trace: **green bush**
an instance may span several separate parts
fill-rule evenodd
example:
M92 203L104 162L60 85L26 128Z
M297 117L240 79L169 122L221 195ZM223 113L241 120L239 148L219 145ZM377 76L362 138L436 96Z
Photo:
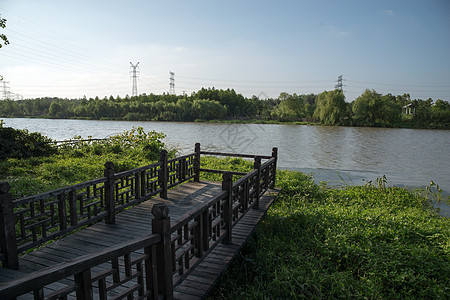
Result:
M25 129L21 130L8 127L3 127L2 123L0 123L0 160L11 158L27 158L32 157L47 156L55 154L58 150L51 144L52 140L49 138L37 132L30 133Z
M0 180L5 180L10 183L13 196L19 198L94 179L103 177L104 165L107 161L113 162L115 171L119 172L128 170L153 163L160 159L160 151L167 148L163 142L165 135L153 131L146 133L142 128L138 127L107 139L99 140L94 140L89 137L85 140L79 136L73 137L80 142L62 144L58 149L58 152L48 157L10 158L0 161ZM173 149L169 149L169 157L173 157L177 151Z

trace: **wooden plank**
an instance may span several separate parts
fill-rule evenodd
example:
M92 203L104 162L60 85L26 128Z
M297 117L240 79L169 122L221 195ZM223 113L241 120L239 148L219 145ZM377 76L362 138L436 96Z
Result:
M3 282L9 281L13 279L21 277L25 275L26 274L20 271L2 267L1 269L0 267L0 283Z

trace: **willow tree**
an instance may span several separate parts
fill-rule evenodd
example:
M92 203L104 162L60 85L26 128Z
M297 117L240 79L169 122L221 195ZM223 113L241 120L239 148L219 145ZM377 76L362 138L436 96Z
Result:
M382 95L373 90L366 89L364 93L355 100L352 107L356 124L362 126L392 126L401 121L401 114L402 106L398 100L398 96L396 97L391 94Z
M342 123L346 115L347 105L345 101L345 97L342 90L334 90L332 91L325 91L318 95L316 99L316 108L314 112L314 117L319 119L321 123L332 125L336 125Z

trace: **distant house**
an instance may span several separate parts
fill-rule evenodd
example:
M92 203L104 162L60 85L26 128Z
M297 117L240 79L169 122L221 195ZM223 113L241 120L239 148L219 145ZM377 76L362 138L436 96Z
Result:
M411 103L402 107L402 114L409 115L414 115L415 113L415 108L413 104Z

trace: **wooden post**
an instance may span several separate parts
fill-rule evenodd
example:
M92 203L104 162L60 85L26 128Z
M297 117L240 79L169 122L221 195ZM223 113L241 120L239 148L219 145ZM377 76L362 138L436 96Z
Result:
M195 182L199 182L200 180L200 143L196 143L195 146L195 151L194 170L195 175L194 176L194 180Z
M140 185L141 183L140 176L140 172L139 172L135 174L135 180L134 178L135 183L135 187L134 185L135 191L135 199L137 200L141 198L141 189Z
M272 149L272 157L276 158L275 159L275 162L273 168L273 181L271 186L269 187L274 188L276 184L276 175L277 165L278 149L279 148L275 147L273 148Z
M92 284L91 271L92 270L88 269L74 275L74 280L76 284L76 285L80 287L76 292L76 298L79 299L84 299L88 300L93 299L93 293Z
M69 209L70 221L71 226L76 226L77 224L77 215L76 198L76 194L73 190L68 193L68 194Z
M261 178L261 157L257 156L255 158L254 165L254 169L258 170L257 171L255 188L255 192L256 196L254 202L255 200L254 206L253 204L253 209L259 209L259 203L261 187L260 188Z
M179 180L180 182L184 181L185 177L186 163L186 158L182 158L184 159L179 160Z
M203 227L202 229L203 233L203 240L202 244L203 246L203 250L205 251L209 249L209 241L210 233L211 221L209 217L210 216L209 211L209 209L207 209L202 213Z
M239 188L239 192L240 208L240 212L245 213L246 207L246 189L247 181L245 181Z
M140 172L140 182L141 194L140 192L141 197L146 197L146 171L144 170Z
M161 234L162 239L161 242L156 244L157 282L160 299L173 299L173 284L172 261L171 239L170 234L170 224L169 209L166 204L159 203L152 206L152 213L154 217L152 220L152 234Z
M167 152L166 150L162 150L160 154L160 161L162 164L160 168L159 175L159 180L160 186L162 190L160 193L160 197L164 199L167 199L167 195L168 175Z
M61 231L66 230L67 228L67 222L66 203L66 193L63 193L57 196L58 202L58 213L59 221L60 225L59 226Z
M232 192L233 184L232 177L232 173L228 172L223 173L222 190L227 191L227 193L226 202L224 206L224 218L225 226L224 226L226 233L225 232L226 235L222 243L227 244L231 244L232 242L232 233L233 213Z
M115 177L114 166L113 162L106 162L105 165L104 175L107 179L104 186L105 192L105 209L108 213L108 214L105 219L105 223L108 224L114 224L115 222L115 200L114 191L115 187L114 180Z
M204 222L203 217L203 213L198 215L195 219L195 221L197 224L194 229L194 245L196 250L195 252L195 256L198 257L202 257L204 248L203 243L204 239L203 236L208 233L204 231L204 227L203 222Z
M13 269L18 269L19 267L18 254L16 236L14 219L13 202L13 198L10 192L10 186L8 182L0 182L0 224L1 228L0 237L0 244L2 253L6 256L2 261L3 266Z

